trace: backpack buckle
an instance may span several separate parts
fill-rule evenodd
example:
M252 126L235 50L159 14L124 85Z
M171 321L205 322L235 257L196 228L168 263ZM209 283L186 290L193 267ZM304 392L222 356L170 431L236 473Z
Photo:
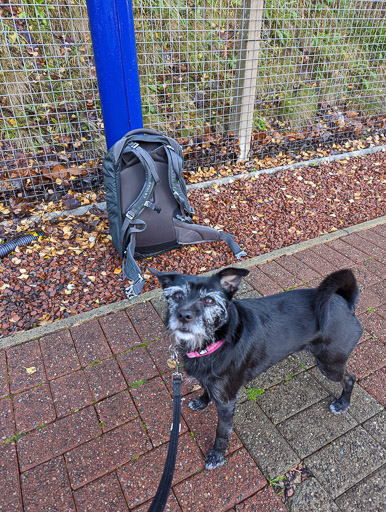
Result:
M136 148L139 146L139 143L133 142L129 144L129 146L135 149Z
M133 220L136 214L134 214L136 213L130 210L128 210L125 215L129 220Z
M167 145L165 146L175 152L175 150L171 145Z
M138 285L144 281L144 279L139 273L138 275L138 279L131 285L125 290L126 296L128 300L132 299L137 296L140 292L137 292L136 289Z

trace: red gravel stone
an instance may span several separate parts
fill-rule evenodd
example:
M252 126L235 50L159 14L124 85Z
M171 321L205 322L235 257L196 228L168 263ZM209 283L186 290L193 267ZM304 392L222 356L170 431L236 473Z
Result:
M271 487L267 487L269 488L264 489L242 503L236 506L235 512L286 512L287 509L279 497L275 493Z
M45 367L48 379L56 378L69 373L81 367L79 361L69 330L65 330L48 335L40 339L40 345L44 360Z
M374 338L368 341L362 342L356 347L351 355L348 366L349 371L353 372L357 378L362 379L372 373L386 364L386 346Z
M0 496L0 510L6 512L22 512L23 508L22 506L17 458L16 452L15 443L9 443L7 444L0 444L0 485L1 489Z
M71 512L76 510L65 466L63 462L62 457L58 457L28 471L21 475L22 490L25 512L37 512L53 510Z
M132 459L148 451L151 447L143 427L139 420L135 420L104 434L72 450L65 454L66 461L73 489L77 489L82 486L111 471Z
M54 423L47 426L41 429L30 432L18 440L17 447L19 458L19 463L21 471L27 470L50 459L62 454L67 451L79 445L88 441L101 432L96 414L93 407L89 407L74 414L58 420Z
M136 382L149 379L158 374L158 371L147 350L145 347L139 347L137 348L126 352L117 356L117 361L122 371L128 385L130 386Z
M137 332L143 342L153 341L163 336L165 332L165 327L160 317L150 302L145 302L147 303L138 304L129 308L127 313Z
M37 341L33 341L20 345L12 347L7 350L8 369L10 378L10 389L11 393L16 393L33 387L41 383L46 380L46 377L39 345Z
M7 374L6 355L5 350L0 350L0 398L4 398L3 397L8 395L9 393L9 388Z
M8 439L14 436L15 432L15 426L13 408L12 404L12 400L7 398L7 399L0 400L0 442Z
M115 473L111 473L75 491L74 496L76 504L77 512L128 512L128 508Z
M228 457L224 465L214 471L209 472L205 470L179 484L174 487L174 491L178 500L181 505L184 512L194 512L198 511L203 512L224 512L230 510L235 504L244 500L259 490L267 483L265 479L246 450L242 449Z
M173 401L166 387L161 378L156 378L145 383L138 387L131 389L131 393L134 399L137 408L146 425L148 433L154 446L167 442L170 436L170 431L173 415ZM181 433L187 430L185 422L181 420Z
M60 417L80 409L92 403L92 397L83 370L79 370L54 380L50 382L55 408L58 416Z
M128 387L126 383L115 359L108 359L88 367L84 371L91 391L96 401L98 401L112 395Z
M48 383L15 396L13 400L16 424L16 429L18 433L24 433L44 424L47 424L55 420L56 416L50 390Z
M127 501L130 509L140 505L151 498L155 495L161 478L167 454L169 443L162 445L142 456L129 462L117 471ZM203 468L204 462L199 450L196 444L188 432L180 437L174 476L173 477L173 485L187 478Z
M71 334L75 344L78 355L82 365L86 365L96 361L106 359L112 355L111 351L101 328L97 320L92 320L82 324L71 328Z
M386 406L386 367L385 367L378 370L366 378L361 380L360 385L371 395L379 402L384 406Z
M104 433L122 424L135 418L138 414L132 399L128 391L124 391L117 394L98 403L95 407L97 411L99 418L102 423L102 429Z
M260 270L281 287L281 290L285 290L293 287L298 285L302 283L296 276L289 272L275 261L272 261L259 266Z
M141 342L136 332L125 311L121 311L119 312L110 314L100 319L100 324L103 330L112 351L115 354L126 351Z
M245 279L250 285L262 295L268 295L278 293L282 291L282 287L276 282L271 279L264 273L262 271L260 267L253 267L250 271L250 273Z

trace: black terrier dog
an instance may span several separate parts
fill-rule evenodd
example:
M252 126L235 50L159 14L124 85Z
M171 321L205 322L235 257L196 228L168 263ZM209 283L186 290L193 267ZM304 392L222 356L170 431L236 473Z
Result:
M245 269L227 268L209 277L204 277L152 271L160 281L168 304L166 324L176 348L182 356L186 373L199 381L205 392L189 404L192 409L198 411L205 409L212 400L215 404L218 412L218 423L215 442L206 458L206 469L212 469L222 465L233 425L233 419L238 389L273 365L289 355L307 348L313 355L320 370L328 379L341 383L343 390L341 397L330 404L331 411L336 414L344 413L349 406L353 386L356 379L346 368L348 358L358 342L363 330L354 312L359 296L359 288L351 270L341 270L330 275L317 288L293 290L257 299L232 300L242 278L250 272Z

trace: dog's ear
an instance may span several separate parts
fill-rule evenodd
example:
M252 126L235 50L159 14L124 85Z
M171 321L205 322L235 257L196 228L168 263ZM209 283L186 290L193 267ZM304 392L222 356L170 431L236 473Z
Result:
M163 289L167 288L172 285L174 280L177 276L181 276L182 275L176 272L161 272L154 269L150 267L148 267L148 269L151 273L157 277Z
M249 270L241 268L228 268L219 272L217 275L219 277L221 286L229 293L232 295L237 291L241 281L243 277L249 274Z

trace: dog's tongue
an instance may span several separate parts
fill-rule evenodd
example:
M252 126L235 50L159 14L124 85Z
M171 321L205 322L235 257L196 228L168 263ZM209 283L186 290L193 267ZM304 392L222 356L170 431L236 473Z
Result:
M223 340L218 340L220 341L214 342L209 345L204 349L200 351L196 351L187 353L186 356L189 358L203 357L203 356L211 354L219 348L220 348L223 343Z

